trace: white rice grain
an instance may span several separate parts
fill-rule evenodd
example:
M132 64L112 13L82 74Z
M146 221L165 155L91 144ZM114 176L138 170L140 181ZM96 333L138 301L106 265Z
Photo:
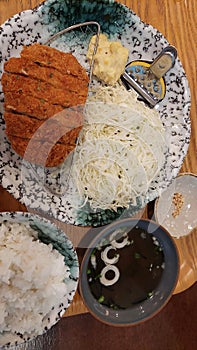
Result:
M37 232L31 228L28 224L5 222L0 224L0 332L27 333L35 332L37 334L43 334L43 319L49 315L52 308L59 305L64 299L67 292L67 288L64 279L69 276L69 268L65 265L63 256L49 244L44 244L37 239Z

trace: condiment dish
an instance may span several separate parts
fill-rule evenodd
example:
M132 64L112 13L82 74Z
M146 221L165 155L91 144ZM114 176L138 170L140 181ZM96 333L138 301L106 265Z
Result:
M157 222L167 229L171 235L177 238L188 235L197 225L196 207L197 189L197 175L190 173L181 173L172 183L161 195L156 201L155 204L154 214Z

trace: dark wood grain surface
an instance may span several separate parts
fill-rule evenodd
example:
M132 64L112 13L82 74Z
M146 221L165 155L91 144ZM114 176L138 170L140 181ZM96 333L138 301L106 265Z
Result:
M178 294L174 296L160 313L150 320L140 325L124 328L119 328L106 325L96 320L89 313L74 316L62 319L42 340L42 350L195 350L197 347L197 334L196 330L197 312L197 284L195 284L183 293ZM36 347L30 350L38 350Z

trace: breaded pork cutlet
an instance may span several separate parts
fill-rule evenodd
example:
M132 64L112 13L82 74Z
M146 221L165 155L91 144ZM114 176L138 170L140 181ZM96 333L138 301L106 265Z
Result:
M40 98L41 101L47 101L51 104L56 104L60 105L64 107L68 107L75 106L79 104L84 104L86 100L86 96L79 95L75 92L65 89L65 90L57 88L46 82L19 75L4 73L2 77L2 84L5 92L18 92L26 96L32 96L36 98Z
M55 144L48 142L44 142L40 140L28 139L24 139L20 137L12 136L12 147L14 151L22 157L26 159L30 162L37 164L45 165L46 167L57 166L63 162L65 158L69 155L69 153L75 149L76 145L74 144L68 144L66 145L57 143Z
M34 138L36 140L48 141L56 143L56 142L61 143L66 145L70 143L72 139L74 145L78 136L78 135L82 128L82 121L80 123L80 119L77 121L81 124L77 128L77 124L73 127L69 124L66 118L65 119L63 114L61 120L60 118L52 117L46 120L40 120L24 115L14 113L10 112L5 112L4 117L6 124L6 134L10 137L14 136L18 137L22 137L28 139Z
M80 64L74 56L70 53L64 53L54 48L48 46L37 44L32 45L23 47L21 53L21 57L29 58L32 61L38 63L43 66L52 67L58 70L63 74L68 74L76 76L80 79L84 80L88 83L89 79L84 68Z
M34 44L23 48L20 58L12 58L5 63L4 72L2 78L2 84L4 95L4 115L6 127L6 133L13 149L22 157L31 162L49 167L54 167L61 163L76 146L76 141L83 124L83 105L85 104L88 92L88 77L85 70L79 63L73 55L69 53L64 53L52 48L38 44Z
M18 114L23 114L36 118L40 120L45 120L58 113L64 110L64 109L65 108L60 105L54 105L49 103L51 102L46 101L42 98L38 98L31 96L26 95L24 98L24 95L20 93L22 92L16 92L12 91L14 92L5 92L4 95L4 105L5 111L12 112Z
M48 66L42 66L37 63L33 62L28 58L23 57L19 58L13 57L9 59L9 61L5 63L4 67L4 71L9 73L18 74L41 81L46 82L57 88L65 90L65 86L69 91L75 92L82 96L87 96L88 88L88 83L86 79L82 79L74 75L70 74L65 74L61 72L55 68Z

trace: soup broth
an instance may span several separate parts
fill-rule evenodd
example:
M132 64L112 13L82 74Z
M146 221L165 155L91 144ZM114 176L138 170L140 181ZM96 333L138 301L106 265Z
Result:
M88 265L87 273L88 281L91 291L95 298L102 304L114 309L123 309L128 308L153 296L155 288L157 287L162 275L164 267L164 256L162 248L154 235L148 233L137 226L128 232L124 232L119 230L113 233L108 240L103 241L100 245L96 247L91 255Z

